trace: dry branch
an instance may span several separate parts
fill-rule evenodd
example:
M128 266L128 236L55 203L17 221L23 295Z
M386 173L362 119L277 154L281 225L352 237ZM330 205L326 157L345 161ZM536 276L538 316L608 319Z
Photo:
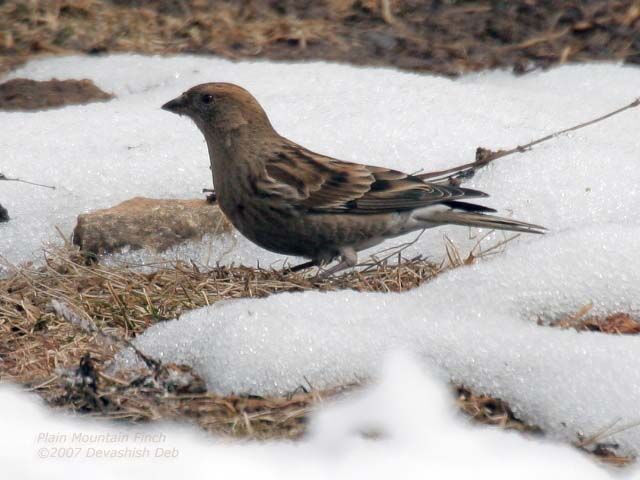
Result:
M4 173L0 173L0 181L13 181L32 185L56 190L56 188L57 187L48 185L36 183L18 178L7 177Z
M581 124L565 129L556 132L532 141L525 145L520 145L508 150L503 150L493 151L480 147L477 148L475 161L444 170L415 175L423 180L428 180L434 182L439 182L448 181L452 183L457 184L464 180L472 177L476 171L488 165L498 159L517 153L523 153L529 151L535 146L564 134L581 129L602 121L632 108L640 106L640 97L629 104L606 114Z

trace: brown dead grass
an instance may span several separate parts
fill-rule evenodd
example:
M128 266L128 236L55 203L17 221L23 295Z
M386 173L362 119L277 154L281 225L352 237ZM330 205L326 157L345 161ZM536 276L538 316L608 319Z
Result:
M201 270L197 265L180 263L160 267L152 273L143 273L134 268L88 264L87 259L72 250L48 254L43 268L20 267L9 279L0 280L0 354L4 360L2 371L4 378L14 378L22 384L43 381L58 366L75 366L87 350L101 362L112 353L62 319L57 316L51 305L53 299L64 302L109 333L128 339L143 331L154 323L174 318L189 310L214 303L223 299L264 297L273 293L310 290L329 291L350 288L360 291L396 292L410 289L433 277L439 268L426 261L416 260L397 268L388 267L362 272L351 272L334 279L319 279L298 273L240 267Z
M241 267L204 269L194 264L179 263L157 267L153 273L143 273L138 268L97 264L69 246L47 254L44 267L21 266L9 277L0 281L0 380L21 383L36 392L52 405L96 416L138 422L166 419L190 420L208 431L220 434L257 439L280 438L299 438L305 431L309 415L320 403L361 387L355 384L320 392L304 385L287 397L220 396L205 391L203 381L186 366L161 364L126 379L111 377L104 372L104 365L125 342L155 323L173 318L189 310L225 299L262 297L275 293L287 291L354 289L360 291L395 292L409 290L433 278L444 268L418 258L396 266L383 262L365 271L353 271L337 278L318 279L308 274ZM458 387L456 391L460 409L477 422L539 435L539 429L520 421L505 402ZM52 300L61 301L80 317L91 319L102 333L98 335L78 328L53 310ZM618 456L606 444L595 441L578 445L609 464L626 465L633 459ZM449 243L450 268L471 263L477 258L495 253L495 249L480 251L479 246L465 258ZM618 315L616 325L627 321ZM105 341L106 336L116 341Z
M541 434L542 432L537 426L529 425L523 422L517 418L507 403L499 399L485 395L474 394L471 390L465 387L457 387L457 398L458 404L461 410L472 418L480 423L533 434Z
M189 53L213 54L232 59L265 58L288 60L320 59L370 65L390 65L405 69L453 75L490 68L513 68L518 73L562 63L598 60L640 62L640 4L635 0L596 0L584 2L514 0L509 2L497 1L314 0L292 0L284 2L216 0L55 0L4 1L0 8L0 73L33 56L77 53L136 52L151 54Z
M576 312L561 319L550 323L550 326L563 329L573 329L579 331L588 331L605 333L607 334L632 335L640 333L640 320L626 313L620 312L609 315L604 317L591 315L593 304L587 304Z
M256 438L295 438L303 432L308 412L324 398L356 386L349 386L325 392L309 391L302 385L299 392L287 398L249 398L205 393L200 379L183 366L163 365L155 372L141 374L132 381L109 377L103 371L104 365L122 345L105 341L104 337L80 330L55 312L51 302L55 300L62 302L82 317L91 319L102 332L113 338L130 339L154 323L174 318L182 313L224 299L264 297L277 292L313 290L328 291L349 288L361 291L397 292L413 288L437 274L439 268L426 261L417 259L397 267L385 266L365 272L351 272L334 279L319 279L305 274L241 267L222 267L204 270L193 264L180 263L158 267L153 273L141 273L139 269L95 264L70 247L47 254L44 267L20 267L8 278L0 281L0 379L24 384L54 405L103 416L126 419L137 422L165 418L189 418L208 430L226 434ZM168 388L165 379L177 372L190 376L189 384L180 389ZM93 379L88 386L87 378Z

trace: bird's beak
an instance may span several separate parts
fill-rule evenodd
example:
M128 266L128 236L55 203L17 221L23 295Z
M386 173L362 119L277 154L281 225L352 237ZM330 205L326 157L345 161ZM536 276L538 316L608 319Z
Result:
M184 94L164 104L161 108L167 111L181 115L186 113L187 109L187 100Z

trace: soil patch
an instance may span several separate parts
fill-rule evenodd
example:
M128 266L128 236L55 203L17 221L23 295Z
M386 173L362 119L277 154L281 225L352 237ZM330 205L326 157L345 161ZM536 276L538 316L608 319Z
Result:
M24 111L35 110L41 110L58 107L65 105L82 104L98 101L110 100L114 96L101 90L90 80L60 80L54 79L47 81L37 81L28 79L18 78L0 84L0 110L8 110L13 111L20 110Z
M634 0L595 0L587 2L568 2L560 0L473 1L409 0L281 0L271 1L191 0L84 1L63 0L56 2L7 2L0 6L0 73L35 55L82 53L95 54L115 52L216 54L230 59L263 58L286 60L322 59L364 65L388 65L410 70L452 75L498 67L509 68L521 73L562 63L604 60L640 63L640 5Z

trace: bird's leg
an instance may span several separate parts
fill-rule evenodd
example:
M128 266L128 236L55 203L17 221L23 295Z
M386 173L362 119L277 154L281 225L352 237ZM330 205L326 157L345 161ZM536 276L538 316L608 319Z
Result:
M351 247L345 247L340 250L340 254L341 258L339 263L328 269L322 272L319 276L321 278L326 278L342 270L353 267L357 264L357 253L355 249Z
M305 262L294 266L288 269L288 270L292 272L296 272L310 268L316 266L320 265L319 264L318 260L310 260L312 261Z

